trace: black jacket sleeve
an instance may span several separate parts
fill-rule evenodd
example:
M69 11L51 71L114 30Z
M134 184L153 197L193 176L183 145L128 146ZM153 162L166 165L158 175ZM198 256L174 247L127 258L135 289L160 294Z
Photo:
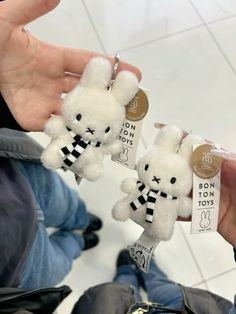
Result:
M6 127L5 128L13 129L17 130L24 131L17 122L11 113L3 97L0 92L0 128Z

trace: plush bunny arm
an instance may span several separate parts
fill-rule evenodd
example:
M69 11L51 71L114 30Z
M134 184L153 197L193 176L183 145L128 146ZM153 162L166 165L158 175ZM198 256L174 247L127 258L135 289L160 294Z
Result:
M179 207L177 212L178 216L186 218L190 216L192 211L192 199L188 198L190 197L184 196L179 199Z
M114 141L108 144L105 144L104 147L104 153L107 154L115 155L121 152L122 150L122 143L117 139L114 140Z
M120 200L115 203L112 209L112 217L116 220L121 221L125 221L129 218L130 214L131 208L129 204L126 199L126 198Z
M64 120L62 116L57 115L49 118L45 125L44 132L49 136L52 138L55 138L64 133L67 131Z
M130 193L131 192L135 189L136 189L136 184L137 180L133 178L127 178L123 180L121 184L121 188L120 186L122 192L126 193Z

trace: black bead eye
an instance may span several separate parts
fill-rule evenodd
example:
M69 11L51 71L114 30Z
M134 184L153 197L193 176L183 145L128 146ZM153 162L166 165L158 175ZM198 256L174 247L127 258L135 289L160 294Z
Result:
M110 131L110 127L107 127L105 131L105 133L108 133Z
M149 167L149 165L147 163L144 168L145 171L147 171Z
M80 121L82 117L82 115L81 114L77 114L76 119L78 121Z
M176 182L176 178L174 177L172 177L170 181L171 184L174 184Z

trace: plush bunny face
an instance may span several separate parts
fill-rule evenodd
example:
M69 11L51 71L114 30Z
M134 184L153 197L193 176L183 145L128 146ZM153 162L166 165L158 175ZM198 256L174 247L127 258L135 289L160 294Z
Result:
M113 96L112 93L104 90L90 89L89 93L87 92L87 88L79 87L65 100L62 110L63 115L67 126L73 130L77 134L81 135L85 140L94 141L99 141L103 143L107 143L114 140L120 132L125 113L125 107L120 104Z
M190 134L183 139L183 131L175 126L167 126L160 130L156 138L154 145L138 163L138 173L140 181L149 186L151 189L160 191L177 197L185 195L188 195L192 187L192 170L189 163L194 143L202 142L201 138L194 135Z
M175 196L187 195L190 191L192 186L192 172L188 162L183 156L173 153L168 155L157 148L155 148L148 152L144 157L139 160L137 171L138 169L139 180L149 187L154 190L159 190L162 192Z
M76 133L83 137L84 140L94 141L98 141L102 143L110 143L119 135L125 116L125 106L134 97L138 90L138 81L136 77L133 73L127 71L123 71L119 73L111 90L107 90L112 74L112 67L109 61L100 57L96 57L91 60L84 72L80 82L66 97L63 103L62 112L66 125Z

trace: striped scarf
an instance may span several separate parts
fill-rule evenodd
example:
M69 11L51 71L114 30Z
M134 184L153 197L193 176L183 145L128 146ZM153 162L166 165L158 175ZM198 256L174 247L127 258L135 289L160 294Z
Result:
M72 143L65 146L59 150L59 153L63 159L64 163L67 167L71 167L84 151L88 145L90 145L94 147L100 147L101 143L102 142L93 142L85 140L82 139L82 137L73 132L71 129L67 128L70 134L73 139Z
M158 190L153 190L148 186L139 181L137 181L137 185L138 189L141 193L134 201L130 203L131 208L135 211L136 210L146 203L147 203L146 212L146 216L145 221L149 223L152 223L155 204L158 196L172 200L176 200L178 198L177 197L167 194Z

